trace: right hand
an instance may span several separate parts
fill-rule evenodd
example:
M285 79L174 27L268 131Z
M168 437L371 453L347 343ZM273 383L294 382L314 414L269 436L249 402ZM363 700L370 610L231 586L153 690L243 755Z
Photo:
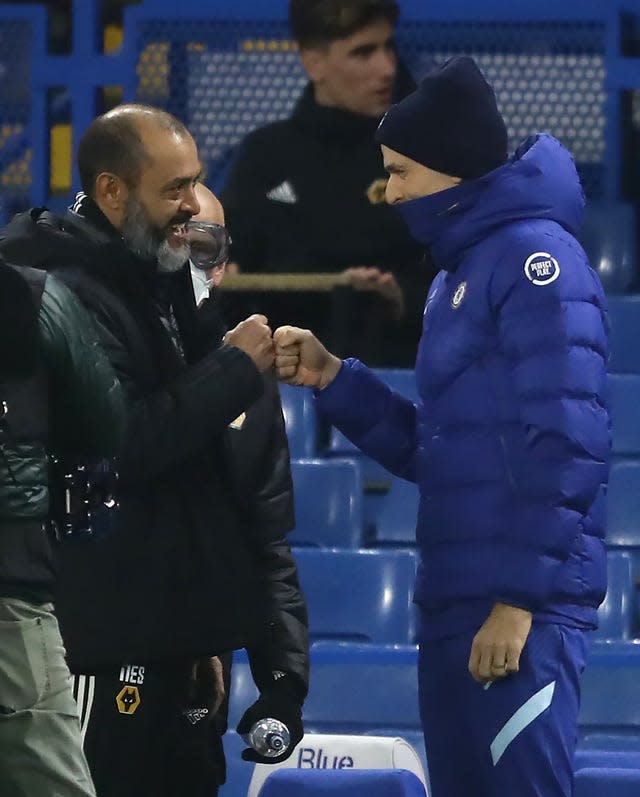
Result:
M311 331L291 326L285 326L277 329L274 334L276 374L281 381L296 385L306 386L322 389L332 382L342 366L342 361L327 350Z
M260 371L266 371L274 365L274 349L271 330L268 325L266 316L254 314L241 322L225 334L223 341L224 345L231 345L241 349L249 356Z

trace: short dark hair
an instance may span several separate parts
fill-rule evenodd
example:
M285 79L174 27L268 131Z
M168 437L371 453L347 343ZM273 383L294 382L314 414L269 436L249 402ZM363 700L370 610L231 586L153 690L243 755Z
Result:
M89 196L93 197L95 193L95 183L98 175L104 172L111 172L119 176L132 188L138 183L143 167L149 158L144 146L142 135L143 124L147 123L155 125L181 136L190 135L182 122L164 110L141 104L126 104L118 106L92 122L82 137L78 149L77 158L82 190Z
M381 18L389 21L392 26L396 25L401 11L396 0L289 0L289 20L293 35L300 48L327 46L336 40L350 36L371 23Z

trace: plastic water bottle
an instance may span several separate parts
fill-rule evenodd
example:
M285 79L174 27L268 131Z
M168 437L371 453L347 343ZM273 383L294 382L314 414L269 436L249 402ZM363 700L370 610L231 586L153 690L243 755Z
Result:
M271 718L265 718L260 720L253 725L248 733L243 735L243 740L259 754L267 758L274 758L283 754L288 750L290 743L290 734L286 725L277 719Z

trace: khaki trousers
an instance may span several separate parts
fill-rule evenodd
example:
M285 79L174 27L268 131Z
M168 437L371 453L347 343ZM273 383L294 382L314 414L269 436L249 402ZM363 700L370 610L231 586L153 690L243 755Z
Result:
M72 694L70 674L65 659L65 653L57 621L51 604L37 605L13 598L0 598L0 797L95 797L95 791L84 755L76 705Z

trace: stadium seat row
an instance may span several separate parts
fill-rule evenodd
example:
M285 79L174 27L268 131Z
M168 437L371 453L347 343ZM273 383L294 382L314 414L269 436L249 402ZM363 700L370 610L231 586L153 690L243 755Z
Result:
M292 467L295 492L296 530L292 539L295 545L312 545L324 547L359 548L370 542L374 545L415 545L415 523L418 500L417 486L398 478L390 479L390 488L374 492L365 490L362 474L362 465L356 457L333 459L320 458L294 461ZM608 498L607 544L612 547L640 547L640 459L615 460L611 468ZM372 539L367 536L366 528L374 529Z
M416 608L412 602L417 556L413 550L385 550L377 549L351 550L301 548L294 549L302 588L308 605L311 640L328 640L364 643L403 644L414 643L416 639ZM633 578L632 556L628 551L608 551L608 577L609 587L606 598L599 611L598 639L631 640L637 633L637 592Z
M376 645L347 642L315 642L311 652L312 676L309 695L303 708L306 732L401 736L413 744L427 768L418 710L417 681L417 648L413 645ZM576 759L576 770L602 768L631 771L638 767L640 731L640 691L637 687L637 675L640 664L640 646L629 643L596 642L590 654L588 666L583 678L579 749ZM234 728L245 708L255 700L257 695L245 654L236 653L229 706L229 726ZM225 745L235 747L242 743L230 733Z
M609 373L609 385L614 457L640 457L640 367L640 296L610 299L610 308L613 316L622 318L622 324L633 325L633 330L619 333L626 337L625 345L616 346L614 350L625 349L613 357L612 366L616 361L623 365L633 365L632 372L622 367L623 373ZM311 390L281 384L281 394L291 453L294 459L314 458L320 453L328 457L361 456L364 480L389 482L389 474L370 460L362 456L355 446L336 429L331 428L328 446L325 451L319 452L317 440L319 429ZM409 398L417 399L414 375L411 370L399 369L377 369L376 373L394 389ZM612 321L614 329L620 325Z

